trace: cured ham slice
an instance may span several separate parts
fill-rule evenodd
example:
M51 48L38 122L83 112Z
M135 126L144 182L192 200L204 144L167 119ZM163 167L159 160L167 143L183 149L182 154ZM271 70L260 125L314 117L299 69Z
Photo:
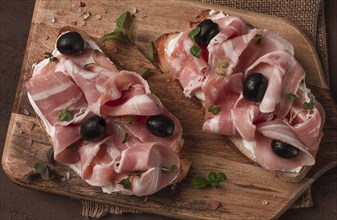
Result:
M54 159L59 162L67 164L84 180L91 185L99 187L106 193L119 192L140 196L151 195L175 181L180 173L180 160L178 154L182 146L182 128L178 119L166 109L155 95L151 93L148 83L137 73L123 70L119 71L115 65L99 50L91 47L92 43L86 42L86 47L79 54L68 56L60 54L56 48L53 52L53 61L48 58L34 66L33 77L26 84L29 99L53 145L54 153ZM146 127L146 120L151 116L164 115L174 122L174 133L165 138L153 135ZM104 133L97 138L87 138L84 132L89 132L86 123L94 117L99 118L100 126L105 126ZM133 119L132 123L128 122L129 118Z
M172 75L179 80L186 96L189 97L193 95L201 101L205 114L205 120L202 127L203 131L230 136L240 136L244 140L238 148L251 159L258 162L263 168L274 171L287 171L296 172L304 166L312 166L315 162L314 156L316 155L322 135L322 129L325 118L324 110L305 86L305 72L294 56L294 49L291 43L271 31L256 28L247 24L240 18L212 10L207 14L202 14L201 19L210 19L214 22L204 22L198 17L200 33L194 43L188 35L199 30L189 29L175 37L169 36L167 44L162 44L165 34L157 40L159 56L161 63L167 64ZM291 159L285 159L285 156L273 152L271 144L273 140L280 141L300 150L300 154ZM188 50L198 42L206 42L206 38L210 44L206 45L199 45L203 55L198 59ZM246 91L251 92L247 96ZM166 45L165 49L161 48Z

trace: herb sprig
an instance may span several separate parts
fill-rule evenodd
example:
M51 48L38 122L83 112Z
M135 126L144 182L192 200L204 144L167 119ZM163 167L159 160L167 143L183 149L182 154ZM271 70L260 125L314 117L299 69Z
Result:
M296 117L302 112L306 110L310 110L314 108L315 106L313 102L312 101L308 102L304 102L302 105L302 107L299 111L294 114L293 113L293 106L294 102L297 97L295 94L291 93L287 93L286 96L287 99L291 101L290 108L290 112L289 123L291 124Z
M201 188L205 188L209 186L211 186L216 189L220 182L226 180L226 175L222 172L215 172L211 171L208 175L208 178L207 178L200 176L195 177L191 180L190 185L194 188L200 189Z
M54 57L51 52L46 52L44 53L45 57L45 58L49 58L49 64L51 70L52 67L52 63L57 60L57 57Z
M58 119L62 121L65 121L70 122L74 117L73 113L72 112L67 109L69 108L64 108L66 109L61 110L58 115Z
M126 11L116 19L116 29L111 32L105 35L100 41L103 43L107 40L110 39L121 41L128 41L134 45L135 45L133 41L133 36L132 32L135 24L133 21L133 18L131 14L127 11Z
M195 37L200 31L201 30L200 27L197 26L196 28L191 31L188 35L192 40L194 44L190 49L191 54L195 57L200 58L202 53L202 51L198 44L196 43L195 38Z
M208 112L210 112L214 115L215 115L219 114L220 110L220 106L218 105L212 104L214 105L210 105L208 108Z
M55 161L53 157L54 157L54 152L52 147L48 149L47 153L46 157L47 156L48 163L40 162L34 164L33 166L35 170L29 173L24 177L26 177L30 180L59 180L63 178L63 176L57 173L55 169L54 168Z

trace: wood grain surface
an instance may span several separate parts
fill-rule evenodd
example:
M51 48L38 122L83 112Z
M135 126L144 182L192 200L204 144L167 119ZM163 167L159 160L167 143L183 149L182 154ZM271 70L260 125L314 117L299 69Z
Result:
M141 198L116 194L110 195L102 193L99 188L89 186L72 172L69 180L56 182L50 181L30 181L24 176L31 171L34 163L46 160L46 152L50 146L47 137L43 135L34 116L34 112L28 102L24 82L30 78L32 64L42 59L44 51L51 51L60 28L69 24L86 32L96 40L114 28L114 19L124 11L137 8L136 18L135 41L140 50L136 50L133 46L108 41L103 50L123 68L139 72L145 66L154 68L145 57L148 42L155 39L162 34L178 30L184 30L199 12L211 6L191 1L116 1L112 2L96 1L79 13L70 1L37 1L35 7L31 28L7 136L2 159L3 169L14 182L31 188L72 197L93 200L136 209L146 212L180 218L207 219L230 218L240 219L259 218L277 218L323 173L336 165L337 121L336 106L331 97L315 51L307 38L291 23L279 18L212 5L213 9L222 9L226 13L240 16L253 25L276 32L294 44L297 58L307 72L307 83L326 110L327 121L324 127L324 135L317 158L317 163L301 183L290 183L282 182L271 173L253 164L230 147L225 137L202 133L203 114L199 105L184 97L179 86L166 75L155 70L148 79L151 89L174 114L180 119L184 129L185 144L182 152L184 156L193 161L191 171L185 182L178 184L175 190L169 187L149 197L147 201ZM217 189L197 190L186 185L192 176L205 175L212 170L225 172L229 179ZM70 170L64 166L58 164L57 171L63 174ZM84 22L81 15L86 9L92 15ZM213 210L212 205L215 200L222 204L217 210ZM112 50L115 45L118 49L116 54ZM101 15L103 19L96 19L95 15Z

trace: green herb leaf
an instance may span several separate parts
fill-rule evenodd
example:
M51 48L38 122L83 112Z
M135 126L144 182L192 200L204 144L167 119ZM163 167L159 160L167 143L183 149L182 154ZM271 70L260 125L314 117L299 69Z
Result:
M133 172L127 175L130 177L133 176L140 176L140 173L137 173Z
M130 189L131 187L131 183L129 179L130 178L125 178L127 179L123 179L117 184L121 184L122 185L124 189Z
M145 67L144 67L139 74L144 78L145 78L150 71L150 69L149 69Z
M39 173L42 179L44 180L48 180L50 179L49 174L49 170L48 166L44 163L36 163L35 165L34 163L34 167L37 173Z
M223 70L229 66L227 65L229 65L227 60L221 60L220 62L219 60L217 67L218 65L218 69L217 74L221 76L224 76L225 74L225 70Z
M304 102L303 105L303 109L308 109L306 110L310 109L313 109L314 108L314 104L311 100L310 102Z
M161 167L162 173L169 173L167 172L177 173L178 171L178 167L176 165L172 165L172 166L168 168L166 167Z
M130 41L132 44L132 39L133 37L132 32L134 25L134 23L132 23L132 17L129 12L124 12L123 14L119 16L116 20L116 26L115 30L110 33L106 34L100 41L100 42L104 42L109 39L117 40L122 41Z
M154 45L153 41L150 41L148 47L148 57L151 62L154 62Z
M64 121L70 122L74 117L73 113L66 108L65 109L60 111L58 117L59 120Z
M208 107L208 112L210 112L214 114L215 115L219 114L220 110L220 109L219 105L213 105L215 104L211 105Z
M129 116L128 119L127 124L134 124L135 118L135 116Z
M262 42L262 32L255 35L255 40L256 44L261 44Z
M116 31L112 32L104 36L104 37L99 41L104 42L109 39L122 41L126 41L128 40L127 37L120 32L114 32Z
M94 65L98 65L95 63L87 63L89 64L85 64L83 67L83 69L87 69L89 67L87 66Z
M199 46L194 45L194 47L193 45L190 49L191 54L195 57L200 58L202 50L201 52L201 50Z
M190 183L193 188L203 188L209 185L209 181L206 178L202 177L196 177L192 179L191 183Z
M131 14L127 11L125 12L116 19L116 26L121 29L125 28L125 26L129 25L127 24L128 18L130 15Z
M212 182L210 183L214 182L218 182L218 178L215 172L211 171L213 172L211 172L208 174L208 178L209 182Z
M292 93L287 93L286 96L287 99L290 100L295 100L296 99L296 95Z
M129 137L129 133L125 132L127 133L124 133L124 138L123 136L122 144L125 144L127 141Z
M194 38L200 31L201 30L200 27L197 26L196 28L191 31L188 35L190 38L194 40Z

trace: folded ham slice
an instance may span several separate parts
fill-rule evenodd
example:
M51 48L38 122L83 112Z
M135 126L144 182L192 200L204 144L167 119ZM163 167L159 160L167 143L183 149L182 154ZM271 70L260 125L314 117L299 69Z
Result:
M294 56L294 49L291 43L274 33L267 30L255 28L247 24L240 18L211 10L205 19L210 19L219 26L219 33L213 37L205 50L203 45L199 45L203 53L200 58L196 58L189 50L194 44L188 35L193 29L181 33L167 43L166 52L166 61L173 76L179 80L184 90L185 95L189 97L193 95L201 101L205 112L205 120L202 131L231 136L239 136L243 138L243 147L250 153L249 157L258 162L263 168L274 171L288 171L315 164L315 157L322 135L322 130L325 118L324 110L305 86L305 72ZM246 99L242 92L248 75L261 73L267 82L267 86L261 101L255 102ZM300 154L294 158L288 159L281 158L272 151L271 143L274 139L293 146L300 150ZM305 105L310 105L309 109L304 109Z
M57 59L50 63L48 58L35 65L33 76L26 84L29 99L53 145L55 160L67 164L90 185L101 187L106 193L119 192L140 196L150 195L171 184L177 179L180 169L180 160L178 156L182 143L182 128L178 119L165 108L157 97L151 93L148 83L138 74L130 71L119 71L115 65L99 50L87 46L80 54L69 56L64 56L55 49L53 55ZM101 139L89 142L83 139L80 134L81 125L92 115L102 116L106 123L107 131ZM161 114L167 116L174 122L175 128L174 133L166 138L153 135L146 127L146 120L151 116ZM63 110L71 114L71 118L65 120L59 115ZM123 185L123 181L129 181L130 185Z

